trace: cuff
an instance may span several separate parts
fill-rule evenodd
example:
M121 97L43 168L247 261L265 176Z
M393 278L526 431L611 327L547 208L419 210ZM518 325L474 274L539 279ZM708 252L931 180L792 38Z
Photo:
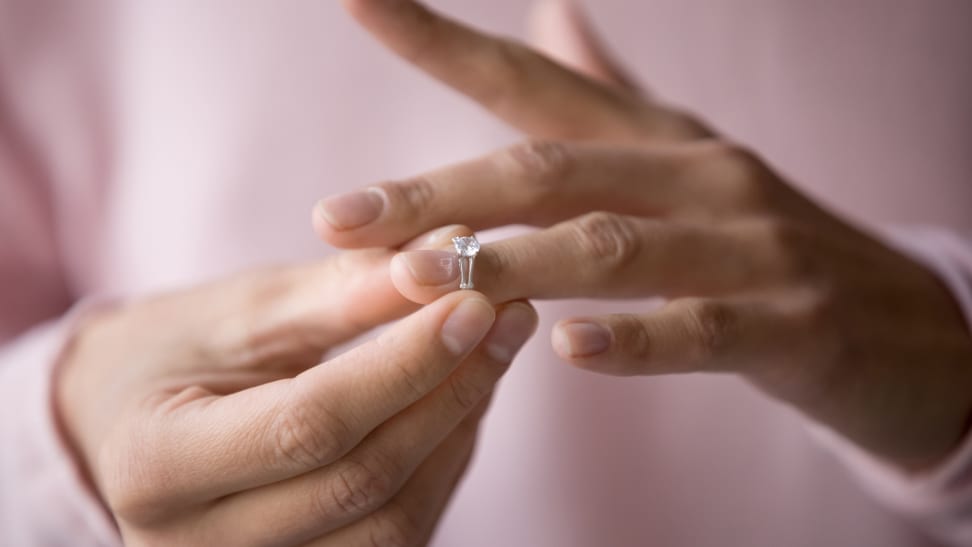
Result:
M829 429L814 424L810 426L811 434L841 459L860 482L877 498L892 508L920 522L927 531L940 538L959 545L972 545L972 432L964 440L947 460L935 468L919 474L908 474L872 456ZM972 332L972 244L964 242L957 236L949 232L933 228L892 228L884 232L884 242L896 250L925 266L941 280L953 294Z
M81 319L99 305L91 303L77 306L63 318L38 326L0 349L0 443L5 447L0 453L0 542L6 545L39 545L117 546L121 544L119 533L103 506L84 481L79 464L61 434L53 403L53 379L59 363Z

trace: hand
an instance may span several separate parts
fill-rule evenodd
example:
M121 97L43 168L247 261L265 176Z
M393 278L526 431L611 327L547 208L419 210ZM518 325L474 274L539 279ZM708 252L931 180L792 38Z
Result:
M580 367L613 374L652 374L709 371L736 373L879 456L908 470L922 470L946 457L965 434L972 409L972 340L953 298L932 274L856 227L828 213L795 190L755 154L715 134L704 124L640 95L610 65L574 12L554 6L546 31L574 36L574 61L594 78L570 70L526 47L478 33L410 1L346 0L345 5L377 38L422 69L474 99L516 127L542 139L401 182L381 184L372 190L383 196L383 209L352 229L327 222L350 200L346 195L319 204L316 228L324 239L343 248L393 244L431 226L461 221L476 229L523 223L544 229L484 247L476 264L476 286L495 302L524 298L665 296L672 300L662 309L641 314L573 318L560 322L553 331L553 345L561 356ZM401 254L392 264L394 282L402 293L416 302L428 302L455 286L456 268L448 252L420 251Z
M189 290L147 299L95 317L80 327L57 384L58 406L69 436L96 487L130 545L306 545L323 546L418 545L426 542L469 459L479 421L496 382L537 323L532 307L520 301L494 309L482 295L471 290L450 294L399 322L376 338L320 365L320 356L330 347L416 308L397 294L386 274L393 250L349 252L323 263L256 272Z

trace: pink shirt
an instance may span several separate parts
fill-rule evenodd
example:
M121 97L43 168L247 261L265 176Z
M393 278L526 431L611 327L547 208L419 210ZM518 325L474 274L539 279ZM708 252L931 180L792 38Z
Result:
M84 490L52 419L49 388L54 363L70 332L72 308L88 300L166 290L264 263L313 259L329 252L308 228L308 208L322 196L390 177L404 176L482 153L518 138L482 111L393 58L352 23L335 2L273 1L67 2L63 0L0 0L0 436L0 545L114 545L119 540L94 499ZM436 546L871 546L972 545L972 440L934 473L908 481L735 378L703 375L638 379L598 377L558 363L544 334L556 319L571 314L631 309L640 303L541 303L542 329L505 380L487 423L475 463L440 526ZM972 4L962 0L844 1L601 0L589 3L600 26L631 67L658 93L695 110L750 145L814 196L872 226L920 222L937 228L897 231L893 243L936 269L972 317L972 248L955 233L972 233L972 101ZM525 2L454 0L435 4L479 26L508 33L521 31Z

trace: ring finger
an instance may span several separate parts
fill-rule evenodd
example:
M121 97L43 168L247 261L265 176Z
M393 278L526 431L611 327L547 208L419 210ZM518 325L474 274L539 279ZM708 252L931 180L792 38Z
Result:
M547 229L483 246L474 264L474 285L495 303L524 298L679 296L706 296L771 287L791 277L795 271L773 221L751 220L720 224L703 224L668 222L604 213L592 213ZM392 262L392 280L402 294L414 302L427 303L456 288L459 274L455 253L443 250L424 250L400 253Z

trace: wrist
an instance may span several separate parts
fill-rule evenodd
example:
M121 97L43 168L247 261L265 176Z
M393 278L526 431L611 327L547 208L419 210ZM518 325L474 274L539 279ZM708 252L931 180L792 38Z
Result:
M93 492L97 492L95 476L92 466L96 451L92 443L95 406L92 401L105 396L106 383L102 379L101 369L111 362L110 356L102 354L98 349L101 344L99 340L104 336L110 311L100 311L79 319L54 370L52 380L52 406L59 432L87 485Z

